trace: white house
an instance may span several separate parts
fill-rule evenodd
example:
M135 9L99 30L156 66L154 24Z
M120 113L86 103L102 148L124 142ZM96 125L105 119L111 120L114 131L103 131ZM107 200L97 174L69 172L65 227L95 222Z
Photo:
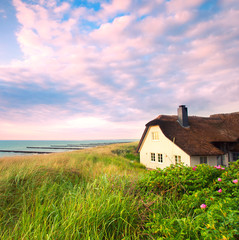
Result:
M138 146L137 150L140 154L140 162L150 169L163 168L174 164L183 162L186 165L193 166L204 163L214 166L215 165L221 165L228 166L228 163L239 159L239 112L227 114L216 114L209 117L188 116L185 104L178 107L178 116L174 115L161 115L146 124L146 127Z

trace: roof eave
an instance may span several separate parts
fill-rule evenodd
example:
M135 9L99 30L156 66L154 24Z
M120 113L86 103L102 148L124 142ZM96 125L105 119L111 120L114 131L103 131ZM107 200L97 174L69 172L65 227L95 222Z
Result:
M137 148L136 151L138 154L140 151L140 149L146 135L149 128L146 123L146 126L141 138Z

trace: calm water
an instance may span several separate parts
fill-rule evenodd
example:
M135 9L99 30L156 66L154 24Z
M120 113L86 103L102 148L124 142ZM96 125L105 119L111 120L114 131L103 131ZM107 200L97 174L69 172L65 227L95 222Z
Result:
M99 140L77 141L56 141L24 140L0 140L0 150L5 150L24 151L45 152L56 152L73 151L72 147L73 148L80 149L89 147L93 147L99 145L109 144L113 143L128 142L137 141L135 140L121 139L123 140ZM8 156L25 155L34 154L32 153L22 153L4 152L0 152L0 157Z

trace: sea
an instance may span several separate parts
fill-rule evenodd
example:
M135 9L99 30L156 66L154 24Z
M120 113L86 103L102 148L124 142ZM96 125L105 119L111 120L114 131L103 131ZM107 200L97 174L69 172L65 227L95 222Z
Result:
M133 142L138 140L136 139L116 139L114 140L92 140L82 141L84 140L79 141L53 140L0 140L0 158L8 156L28 155L39 154L44 154L69 151L80 150L86 148L94 147L98 146L107 145L115 143L120 143Z

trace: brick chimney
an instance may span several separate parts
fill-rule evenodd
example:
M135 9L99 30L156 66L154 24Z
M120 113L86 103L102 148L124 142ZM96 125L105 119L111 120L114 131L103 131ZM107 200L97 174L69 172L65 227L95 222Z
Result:
M188 117L188 113L187 108L185 105L180 105L178 109L178 121L182 127L189 127Z

